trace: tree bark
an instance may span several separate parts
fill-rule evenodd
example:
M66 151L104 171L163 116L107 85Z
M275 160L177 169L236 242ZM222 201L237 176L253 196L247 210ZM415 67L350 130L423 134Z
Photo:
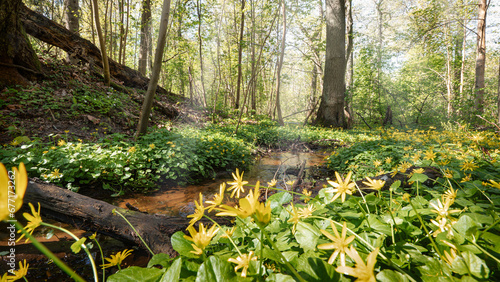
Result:
M31 203L35 206L40 203L43 217L49 217L72 225L83 230L94 231L104 234L122 241L133 243L146 248L133 229L119 216L114 214L113 210L118 211L127 218L154 253L166 253L172 255L176 255L170 243L170 236L176 232L183 230L190 224L188 218L148 214L121 208L107 203L103 201L98 200L46 183L37 183L30 179L24 200L24 204ZM229 222L222 218L215 218L220 224L226 224Z
M282 67L283 63L286 44L286 34L287 30L286 21L287 21L286 16L286 2L282 1L283 24L283 30L282 35L280 55L278 65L276 77L276 109L278 117L278 121L281 126L284 126L284 122L282 117L282 113L280 99L281 74Z
M96 64L97 66L102 67L102 58L99 49L89 41L80 37L75 34L70 32L60 25L33 11L24 6L20 12L20 18L27 33L38 39L72 53L81 60L92 65ZM139 73L139 72L124 65L119 64L113 60L109 60L110 70L111 76L122 82L125 86L143 89L147 89L150 80ZM170 102L175 102L184 99L178 95L171 93L160 87L157 87L157 92L166 95Z
M244 15L245 4L246 0L242 0L241 3L241 12L240 31L238 45L238 70L237 85L236 96L235 105L235 109L239 109L240 105L240 94L241 90L242 72L242 59L243 41L244 31L245 13Z
M110 73L108 56L107 55L105 39L102 33L99 16L99 12L97 0L93 0L93 3L95 24L99 40L100 46L101 56L102 60L103 70L104 81L105 85L110 86Z
M65 23L66 27L69 31L73 32L79 36L79 1L77 0L66 0L64 4L66 12L65 17ZM71 56L73 54L69 53L68 52L67 57L68 61L73 64L76 64L79 60Z
M34 79L33 73L39 73L41 69L40 63L29 41L19 18L19 13L24 6L21 0L2 0L0 3L0 90L7 86L16 85L27 85L30 80Z
M136 136L136 139L141 135L146 133L149 121L151 110L153 103L154 96L158 82L161 68L163 55L166 42L168 23L170 11L170 0L164 0L163 3L162 12L160 22L160 27L158 41L155 56L154 68L153 69L151 79L149 83L144 102L142 108Z
M320 125L346 128L344 112L345 73L345 0L326 0L326 20L327 24L326 41L326 58L325 63L322 99L318 111L317 118L315 123Z
M485 31L486 25L486 18L488 6L486 0L478 0L478 21L477 32L476 67L475 90L475 113L481 115L484 110L484 103L485 71L486 49Z
M141 26L140 31L140 44L139 61L139 65L138 70L144 77L146 74L146 72L148 61L150 61L149 56L152 42L151 35L151 0L143 0L142 3Z

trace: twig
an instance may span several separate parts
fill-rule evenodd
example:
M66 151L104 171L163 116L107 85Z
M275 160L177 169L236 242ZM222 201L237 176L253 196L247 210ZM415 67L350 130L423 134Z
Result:
M499 125L498 125L494 123L490 122L484 118L480 115L475 115L478 117L490 124L495 126L496 127L500 130L500 129Z
M372 130L371 126L366 122L362 115L358 112L355 113L360 116L364 123L368 126L370 130Z

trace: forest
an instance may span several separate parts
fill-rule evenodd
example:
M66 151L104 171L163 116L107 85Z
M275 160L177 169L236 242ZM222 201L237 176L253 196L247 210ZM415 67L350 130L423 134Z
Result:
M500 4L489 0L304 0L300 1L234 0L50 0L1 0L0 7L0 273L2 281L233 281L500 281Z

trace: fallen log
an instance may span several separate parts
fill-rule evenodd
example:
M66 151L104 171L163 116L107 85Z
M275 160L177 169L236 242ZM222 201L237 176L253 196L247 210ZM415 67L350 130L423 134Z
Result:
M31 203L35 206L40 202L42 217L48 217L69 224L86 231L98 232L122 241L135 244L143 248L146 248L137 234L141 236L154 253L166 253L173 256L177 255L171 246L170 239L171 235L178 231L185 230L189 223L188 218L144 213L121 208L68 190L57 186L45 183L35 179L30 179L24 199L24 204ZM117 210L127 218L137 231L137 233L119 215L113 214L113 210ZM223 218L215 218L221 224L229 224L229 221Z
M24 6L21 10L20 17L22 23L27 34L56 47L60 48L75 57L91 65L96 65L102 68L102 59L100 49L91 42L66 29L66 28L38 13ZM120 64L109 58L110 72L111 76L115 78L126 86L141 89L147 89L149 83L149 79L145 77L137 71L124 65ZM175 103L186 98L170 92L159 86L157 86L157 93L165 94L171 103Z

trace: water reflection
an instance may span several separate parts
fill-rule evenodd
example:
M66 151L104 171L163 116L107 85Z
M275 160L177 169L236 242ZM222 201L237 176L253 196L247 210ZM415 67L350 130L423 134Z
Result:
M180 187L162 187L157 191L147 195L140 193L124 196L114 199L112 204L125 208L128 203L141 211L151 213L158 213L176 216L185 216L193 213L195 208L194 201L199 199L200 191L206 199L211 199L214 194L218 193L220 183L227 181L232 181L232 178L218 178L211 181L207 181L199 184ZM307 178L308 169L314 166L322 165L327 154L319 153L303 153L273 152L258 158L255 163L249 170L244 173L244 179L253 185L257 181L264 183L275 178L278 180L278 187L284 188L284 182L295 179L301 164L305 162L306 176Z

